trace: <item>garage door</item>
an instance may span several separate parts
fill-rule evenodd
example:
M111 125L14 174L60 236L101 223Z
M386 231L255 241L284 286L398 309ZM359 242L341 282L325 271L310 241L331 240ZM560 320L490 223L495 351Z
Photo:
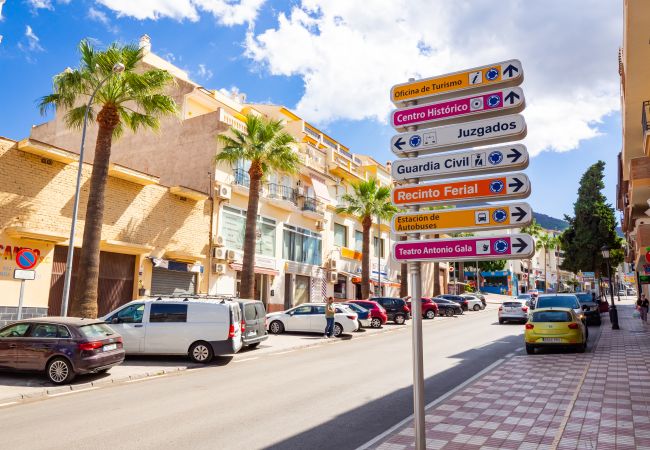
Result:
M162 295L167 296L176 295L196 294L196 274L192 272L185 272L169 270L164 268L153 267L151 295L157 296Z

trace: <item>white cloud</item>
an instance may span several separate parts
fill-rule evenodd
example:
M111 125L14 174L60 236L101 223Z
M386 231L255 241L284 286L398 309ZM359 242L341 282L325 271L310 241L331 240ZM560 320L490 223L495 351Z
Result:
M27 2L33 10L44 9L52 10L54 9L51 0L27 0Z
M0 0L0 21L4 20L3 19L2 12L3 7L6 2L6 0Z
M543 150L567 151L577 147L580 141L598 135L598 124L604 116L619 108L619 97L616 52L621 35L621 3L596 0L550 0L543 2L476 0L375 0L370 8L366 0L303 0L288 13L279 15L277 27L257 34L249 32L246 43L246 55L275 75L301 76L306 90L295 107L298 113L312 121L324 124L339 119L361 120L369 118L385 122L392 107L388 97L390 85L406 81L410 77L426 77L514 58L521 60L527 76L523 86L528 107L525 111L529 132L526 142L534 155Z
M102 11L91 6L88 11L88 18L95 21L99 22L105 26L109 31L115 33L119 31L118 27L113 24L105 12Z
M40 44L40 40L33 30L30 25L26 25L25 40L17 45L22 51L27 53L34 52L40 52L44 50Z
M136 1L130 0L96 0L101 4L113 10L120 16L129 16L140 20L149 19L155 20L166 17L178 20L198 21L199 17L199 11L204 11L212 14L221 24L230 26L253 22L256 18L259 10L265 0L140 0Z
M199 64L198 66L199 68L197 72L197 76L203 80L206 81L210 80L213 76L213 72L203 64Z

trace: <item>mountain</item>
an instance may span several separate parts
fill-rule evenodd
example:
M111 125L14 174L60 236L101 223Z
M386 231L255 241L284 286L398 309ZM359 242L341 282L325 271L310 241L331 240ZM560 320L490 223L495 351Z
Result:
M549 230L555 230L562 231L566 229L569 225L566 221L559 219L537 212L533 212L534 219L539 223L542 228Z

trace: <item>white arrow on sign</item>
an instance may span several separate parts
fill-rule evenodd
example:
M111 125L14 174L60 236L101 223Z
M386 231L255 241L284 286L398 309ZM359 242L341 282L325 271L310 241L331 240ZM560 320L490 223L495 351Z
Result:
M391 141L391 150L398 156L405 156L413 152L419 152L419 155L435 153L474 146L500 143L523 139L526 135L527 129L523 115L516 114L499 117L437 127L419 131L396 134Z
M520 143L506 146L492 147L454 153L447 153L428 157L400 159L393 162L391 169L393 179L398 180L418 179L423 180L441 178L448 176L465 176L489 173L512 171L524 169L528 166L529 160L526 147Z
M456 123L468 120L468 117L479 115L485 117L491 117L520 112L525 108L525 101L523 91L520 87L509 88L455 98L398 109L393 111L391 115L391 124L395 129L404 130L411 126L426 126L433 123Z

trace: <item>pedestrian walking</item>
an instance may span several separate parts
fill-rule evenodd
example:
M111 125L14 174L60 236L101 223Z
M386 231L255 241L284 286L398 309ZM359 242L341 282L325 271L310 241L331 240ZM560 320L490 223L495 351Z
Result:
M327 300L325 309L326 325L324 338L331 338L334 332L334 328L335 308L333 302L334 302L334 298L330 296Z
M637 302L637 306L639 311L641 320L646 324L648 323L648 311L650 307L650 301L646 298L644 294L641 294L641 296Z

